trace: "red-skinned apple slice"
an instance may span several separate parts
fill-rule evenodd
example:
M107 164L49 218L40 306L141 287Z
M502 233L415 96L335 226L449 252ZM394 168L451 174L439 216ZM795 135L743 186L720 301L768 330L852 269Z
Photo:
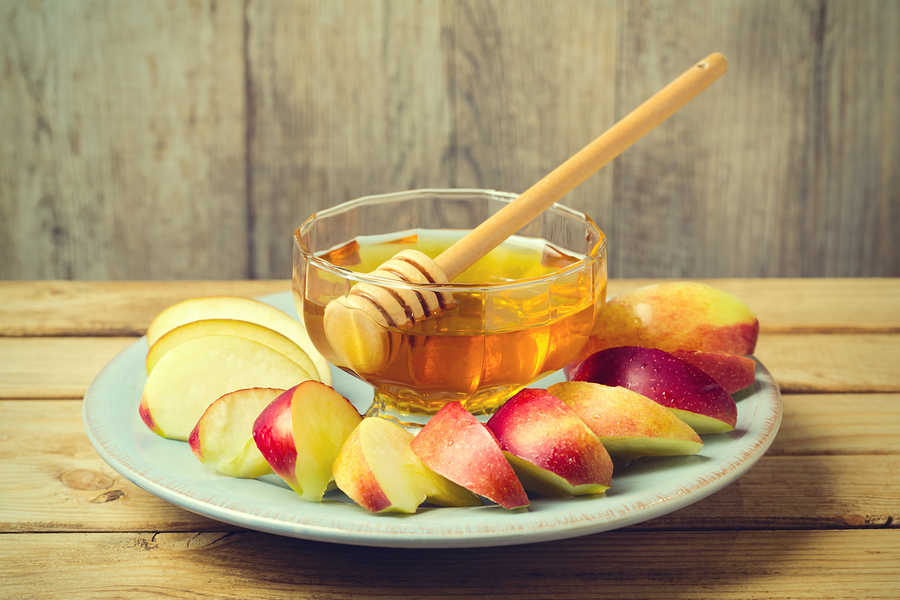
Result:
M273 472L271 467L259 451L252 437L253 424L261 412L284 390L272 388L252 388L239 390L226 394L215 401L208 407L189 436L189 444L194 455L204 464L226 475L241 478L256 478Z
M646 397L623 387L611 387L595 383L580 381L554 383L547 391L567 405L600 440L612 458L618 461L630 460L646 456L669 456L694 454L702 450L703 444L699 436L670 410Z
M320 501L333 480L332 465L343 444L363 418L351 403L332 388L320 382L309 380L289 389L275 399L257 418L253 427L253 437L260 451L275 472L304 499L310 501Z
M372 512L391 512L414 513L419 505L425 501L444 506L478 506L482 504L477 496L437 474L423 464L413 453L409 446L415 436L395 423L381 418L365 418L354 430L343 445L334 463L333 469L336 486L364 508Z
M151 430L167 438L187 441L192 430L211 403L228 392L256 387L286 388L313 377L296 363L269 347L245 338L225 335L207 335L186 341L173 348L163 356L150 373L144 387L139 411L142 418Z
M672 355L692 364L709 375L726 390L729 394L733 394L751 385L755 380L755 364L754 359L744 356L696 351L679 350L671 352Z
M748 356L754 352L758 337L759 322L747 305L733 295L703 283L686 281L673 281L643 287L611 298L594 324L593 334L575 360L565 368L566 376L570 374L581 361L598 351L619 346L640 346L668 351L685 350Z
M736 423L737 409L734 399L711 377L696 367L661 350L632 346L623 346L600 351L590 356L577 367L570 377L571 381L588 381L613 387L621 386L645 396L673 411L676 416L687 424L698 434L717 433L732 431Z
M508 509L527 506L529 502L524 490L491 431L457 402L450 402L440 409L428 422L416 436L411 445L414 454L429 468L453 482Z
M527 388L517 393L495 412L487 423L487 427L494 433L505 456L512 466L524 488L548 496L572 496L604 493L610 486L613 468L612 460L599 439L573 411L547 390Z

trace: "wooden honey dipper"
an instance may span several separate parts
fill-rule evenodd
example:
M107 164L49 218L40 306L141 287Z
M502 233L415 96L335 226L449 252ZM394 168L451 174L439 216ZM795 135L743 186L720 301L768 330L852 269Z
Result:
M510 203L478 226L434 259L416 250L405 249L370 273L385 279L414 284L447 284L507 238L512 235L704 90L727 70L727 59L720 53L714 53L700 61ZM398 334L394 330L402 330L453 305L452 296L449 292L415 290L358 282L347 296L336 298L327 305L324 316L324 329L330 345L345 364L361 374L378 372L399 352Z

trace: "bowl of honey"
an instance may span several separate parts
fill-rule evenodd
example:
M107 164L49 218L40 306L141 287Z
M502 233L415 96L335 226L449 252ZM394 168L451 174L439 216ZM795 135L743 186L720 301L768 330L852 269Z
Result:
M605 303L607 279L606 236L588 216L556 203L448 283L425 281L421 283L397 282L378 277L373 271L403 250L413 249L434 258L516 198L515 194L479 189L422 189L360 198L313 214L294 233L292 290L296 308L316 348L336 367L374 387L374 400L366 416L383 416L407 425L422 425L447 402L459 401L471 414L489 416L512 395L535 381L568 365L583 348ZM446 299L432 316L394 326L380 318L393 346L388 358L374 365L351 364L327 335L324 318L329 304L349 295L355 286L375 285L389 293L398 292ZM377 311L377 305L359 309Z

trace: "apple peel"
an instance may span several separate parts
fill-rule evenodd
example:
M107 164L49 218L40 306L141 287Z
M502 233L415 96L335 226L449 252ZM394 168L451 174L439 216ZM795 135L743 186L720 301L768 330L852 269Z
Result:
M346 440L335 459L333 469L336 486L363 508L375 513L391 512L414 513L424 501L443 506L478 506L482 504L476 495L453 483L428 468L415 456L410 447L414 435L394 422L379 418L364 418Z
M500 447L524 488L546 496L573 496L604 493L610 487L613 469L612 460L600 440L572 410L547 390L527 388L517 393L494 413L486 425L498 439Z
M634 346L624 346L603 350L590 356L573 371L570 381L587 381L613 387L620 386L647 397L671 410L698 434L717 433L732 431L736 425L737 411L736 403L730 394L710 376L691 364L661 350Z
M363 418L349 401L329 386L318 381L308 380L289 389L275 399L257 418L253 427L253 437L261 453L280 477L305 500L318 502L332 486L333 478L332 466L342 446Z
M411 445L412 451L429 468L453 482L508 509L527 507L529 500L521 484L503 453L494 434L462 406L460 402L454 401L443 406L428 422L416 436Z

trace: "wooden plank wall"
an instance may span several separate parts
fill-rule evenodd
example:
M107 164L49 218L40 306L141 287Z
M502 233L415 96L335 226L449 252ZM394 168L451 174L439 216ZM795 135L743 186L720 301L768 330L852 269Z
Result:
M278 279L290 277L290 234L310 213L358 196L419 187L482 187L520 192L712 50L725 52L731 64L726 77L563 200L592 216L610 236L610 274L614 277L900 276L900 6L884 0L460 0L206 1L0 0L0 279Z

